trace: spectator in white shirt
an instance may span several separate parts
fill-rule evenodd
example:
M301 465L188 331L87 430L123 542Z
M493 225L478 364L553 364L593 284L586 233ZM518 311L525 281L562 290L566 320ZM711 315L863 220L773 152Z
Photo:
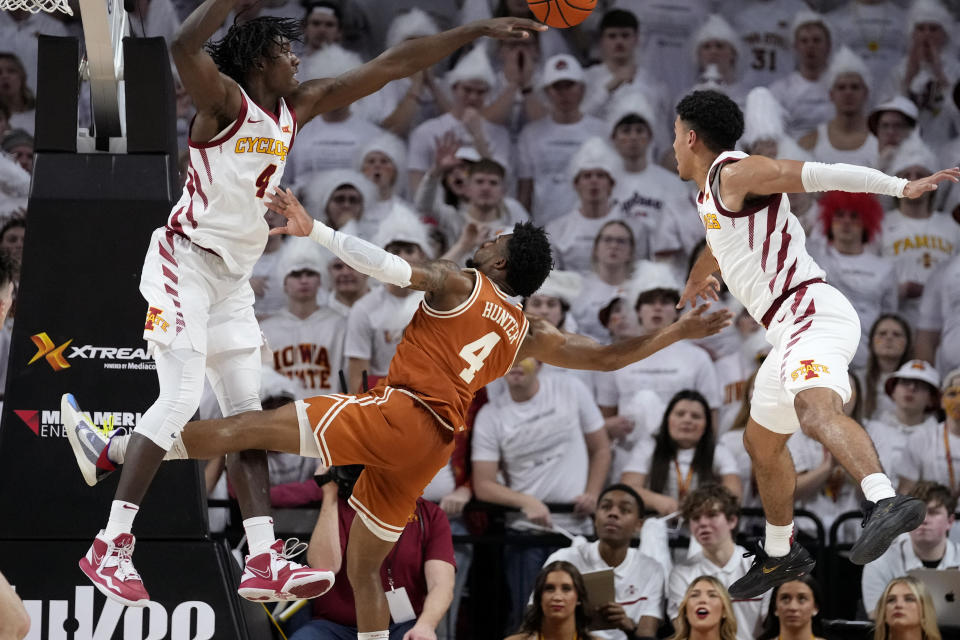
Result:
M711 14L691 39L691 48L694 64L697 71L697 82L689 91L701 89L711 89L723 92L742 107L748 90L746 85L741 80L740 68L745 65L742 40L727 20L718 14Z
M665 580L663 569L656 560L631 547L631 542L639 532L643 521L644 503L637 492L627 485L615 484L606 487L600 494L593 524L598 541L556 550L547 560L545 565L557 560L569 561L583 574L596 571L613 570L615 600L607 603L593 602L598 608L598 619L614 628L591 632L591 637L601 640L625 640L654 637L662 617Z
M804 136L832 118L834 111L825 82L825 75L828 68L833 40L829 24L823 16L808 10L795 13L791 27L796 70L771 84L770 90L787 112L787 133L793 138Z
M585 276L591 269L592 248L599 229L611 220L620 219L612 194L620 169L619 157L602 138L595 137L587 140L570 160L568 178L576 190L579 202L571 211L549 222L546 227L552 245L555 262L559 268L576 271Z
M297 399L333 393L340 390L339 374L344 368L343 348L346 329L346 319L335 311L319 305L317 299L323 272L326 266L322 247L308 239L293 237L288 240L280 256L278 269L287 299L287 306L260 324L272 352L274 370L299 383Z
M867 125L867 109L871 86L870 73L862 59L846 47L842 47L834 56L825 78L825 84L828 88L830 99L834 107L834 115L829 121L819 124L815 130L799 139L800 146L809 151L817 161L828 163L846 163L875 167L878 162L878 145L876 137L871 133Z
M864 388L864 418L875 419L893 409L893 403L885 391L886 379L908 361L913 350L912 330L909 324L898 314L883 314L871 326L868 337L868 356L866 368L860 372Z
M357 271L345 263L338 257L331 254L328 258L325 282L325 287L329 292L326 302L327 306L346 318L352 306L368 292L367 282L368 276Z
M709 409L702 395L692 390L684 390L675 394L668 404L659 431L654 439L638 443L624 469L621 481L637 490L648 505L662 515L673 513L686 496L698 486L717 481L739 498L742 492L741 484L733 457L725 447L717 444Z
M897 200L896 209L886 212L883 223L881 241L881 254L894 262L901 313L913 327L919 318L919 307L925 284L937 266L960 252L960 226L949 216L935 210L934 195L933 191L914 200L903 198ZM908 180L929 175L939 167L938 160L931 150L917 138L910 138L902 144L891 161L889 173Z
M316 219L341 232L354 234L368 240L372 238L377 230L377 225L369 222L365 216L366 210L377 202L377 188L362 173L349 169L338 169L321 173L304 187L300 195L305 209Z
M547 528L556 525L577 531L585 530L589 515L595 511L598 497L604 485L610 460L610 445L603 427L603 420L586 387L573 376L539 376L541 364L529 357L515 364L505 377L509 392L480 408L474 426L472 450L474 494L479 499L521 510L523 519ZM552 548L508 545L505 549L508 582L514 620L523 611L537 573ZM573 514L551 514L547 502L574 504ZM520 518L508 516L508 525Z
M363 372L368 372L368 387L372 388L378 379L386 375L392 358L407 326L423 298L423 292L390 284L383 284L366 295L351 308L348 318L345 355L348 360L349 378L349 389L355 392L362 388ZM403 211L395 211L381 226L373 242L388 252L398 256L412 264L418 265L432 258L434 254L425 225L414 214Z
M892 476L903 454L908 437L920 427L935 427L937 423L935 412L939 407L939 394L940 376L933 366L922 360L915 359L907 362L887 378L884 387L886 395L893 401L893 409L883 413L876 419L865 423L865 427L876 445L882 465Z
M921 302L919 318L917 322L917 342L916 353L917 357L936 363L938 370L945 371L960 367L960 254L941 265L931 276L927 283Z
M32 136L35 130L35 117L36 99L33 91L28 84L28 74L23 62L15 53L5 52L0 52L0 102L5 103L11 113L8 124L11 129L22 129Z
M451 90L452 102L450 109L447 113L422 123L410 133L408 165L411 194L415 193L425 173L433 166L436 141L448 132L453 132L460 145L474 147L480 156L496 160L505 166L510 166L512 158L511 142L507 130L484 119L481 112L495 83L495 75L487 55L485 46L481 44L462 57L454 68L445 76L444 81Z
M870 618L874 619L879 598L888 583L895 578L905 575L911 570L923 568L936 569L960 569L960 545L948 539L948 533L954 523L958 497L945 486L932 482L920 482L910 490L910 495L924 501L927 505L927 512L922 524L906 536L899 537L880 558L864 566L861 583L863 604Z
M884 214L880 203L873 195L835 191L825 194L819 201L821 225L828 244L821 249L816 244L810 243L810 254L826 272L828 281L849 299L858 313L861 325L861 339L851 366L862 369L868 360L868 330L882 314L896 312L898 304L896 290L890 285L895 279L893 262L866 249L879 234Z
M737 638L738 626L733 605L728 590L720 580L713 576L701 575L691 581L679 606L674 623L676 631L671 640L733 640Z
M878 145L878 164L877 168L885 172L889 169L891 161L902 143L917 131L916 127L919 115L916 105L909 98L898 95L872 109L868 117L867 124L872 134L877 137Z
M809 10L803 0L750 0L746 2L728 3L728 14L731 23L742 37L748 57L743 66L744 84L749 88L761 86L765 87L787 75L794 68L793 51L791 44L791 26L786 18L794 15L801 10Z
M495 90L496 95L483 110L483 114L490 122L506 127L514 141L526 125L547 116L549 112L539 88L542 58L540 46L541 32L531 31L530 37L499 41L490 44L495 49L494 62L499 68L497 78L498 85Z
M325 47L332 44L341 44L343 37L341 26L341 13L338 3L333 2L312 0L307 3L305 15L303 19L303 45L299 57L302 65L311 56Z
M539 224L545 224L570 210L576 202L577 195L568 179L567 159L581 147L584 142L593 136L604 136L605 124L596 117L584 114L581 110L585 87L583 70L575 57L565 54L561 54L546 60L541 85L549 104L549 115L526 125L520 135L518 146L517 192L519 200Z
M404 142L392 134L385 132L365 145L359 152L355 162L356 167L377 189L378 199L366 209L364 216L367 223L378 225L397 209L413 213L413 205L401 197L407 186L406 171L406 154Z
M715 578L726 588L746 573L752 561L745 557L746 549L735 544L733 534L737 527L739 518L739 499L725 487L715 484L708 484L700 487L690 493L682 503L682 514L692 536L700 545L700 550L674 566L669 577L667 593L668 598L667 615L676 622L684 594L698 576L707 575ZM737 640L753 640L760 629L768 595L758 598L738 600L732 604L737 623Z
M877 603L877 623L873 636L874 640L941 640L941 634L937 624L937 614L930 592L921 580L913 576L899 576L888 583Z
M956 369L944 376L941 386L941 406L945 414L945 421L935 426L920 427L909 436L899 465L900 481L898 488L900 493L909 492L916 483L924 480L937 482L946 485L954 496L960 495L960 369Z
M594 240L590 272L584 279L581 293L573 300L571 311L580 333L588 336L605 345L611 341L611 335L601 323L598 311L615 298L624 298L632 287L631 277L636 257L635 237L630 227L624 221L614 220L606 223L601 227Z

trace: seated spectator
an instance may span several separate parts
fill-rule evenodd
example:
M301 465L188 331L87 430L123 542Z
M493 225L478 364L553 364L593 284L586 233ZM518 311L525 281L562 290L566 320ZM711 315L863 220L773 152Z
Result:
M635 237L629 225L620 220L612 220L601 226L594 240L591 261L591 271L583 280L582 289L572 302L571 312L580 333L586 335L603 344L609 343L611 338L608 331L601 323L598 312L611 300L623 297L633 288L631 277L636 259Z
M886 212L883 222L881 240L881 254L895 264L901 314L914 327L919 317L919 307L925 284L937 266L960 252L960 226L950 217L934 210L934 191L915 199L903 198L896 200L896 209ZM891 161L889 173L909 180L929 175L939 167L938 162L932 151L918 139L910 139L902 144Z
M402 195L407 187L406 170L406 154L404 142L390 133L384 133L369 142L360 150L356 159L356 167L377 189L377 201L371 204L365 212L366 223L372 225L378 225L388 217L395 210L400 209L413 213L413 206Z
M675 633L669 640L732 640L745 637L738 634L739 621L735 615L736 611L725 586L721 580L709 575L700 575L691 581L682 594L682 599L677 607L677 615L674 621Z
M546 60L541 86L549 104L549 112L547 116L525 125L518 142L517 198L539 224L546 224L572 208L576 202L577 195L568 180L567 161L590 137L604 135L604 122L591 115L585 115L581 108L585 87L583 70L576 59L569 55L559 55Z
M287 306L261 323L261 328L273 355L273 367L275 371L297 382L300 390L296 399L341 392L338 373L344 369L344 342L346 331L346 319L334 310L318 305L317 300L325 267L323 249L310 239L294 237L288 240L278 267L287 301Z
M902 576L893 579L884 590L876 605L876 624L873 640L941 640L941 636L937 623L936 611L930 593L922 581L910 576Z
M359 114L354 106L350 102L344 106L325 111L311 122L311 126L297 133L296 143L291 147L283 179L302 188L307 185L320 173L337 169L351 169L360 151L371 141L385 133L382 129ZM303 63L299 74L301 81L320 78L335 78L361 65L361 57L336 45L329 45L311 56L308 62Z
M960 366L960 287L960 254L941 264L931 276L924 288L917 325L917 337L916 356L936 364L939 371L948 371Z
M681 506L683 518L701 549L675 565L669 577L667 593L668 597L667 613L677 627L682 599L689 588L699 580L698 576L711 576L725 588L744 575L752 562L744 556L747 550L734 543L733 534L737 527L739 514L738 498L723 486L711 484L698 488L688 495ZM738 640L752 640L760 629L763 614L769 595L759 598L736 601L733 605Z
M56 17L59 13L52 14L42 11L32 12L25 9L0 11L0 42L4 42L4 49L9 52L14 52L21 62L20 67L34 71L38 68L38 35L68 36L68 30L63 21ZM36 78L34 74L24 80L34 93L36 89ZM75 16L78 6L74 5ZM76 22L79 28L79 18Z
M639 495L628 485L616 484L607 487L601 492L594 520L594 527L598 541L557 550L546 561L547 565L559 560L570 562L582 573L612 569L614 573L614 585L615 601L607 603L595 602L600 620L613 628L593 632L595 638L609 640L625 640L638 637L654 637L662 617L665 577L659 562L631 547L631 541L639 533L643 520L644 504Z
M940 377L936 369L924 361L915 359L907 362L887 378L885 384L886 395L893 400L893 409L879 415L877 419L865 423L865 427L875 443L883 467L890 472L894 471L902 456L908 437L920 427L934 427L938 423L935 413L939 406L939 393Z
M349 315L349 311L355 303L367 294L369 290L367 286L368 276L357 271L345 263L338 257L331 254L328 258L326 277L324 287L329 290L326 302L327 306L341 315L345 318Z
M748 90L741 78L741 67L745 65L741 48L742 40L727 20L718 14L711 14L691 39L691 48L698 81L689 91L701 89L710 89L720 91L728 96L742 107Z
M369 388L375 386L377 380L387 374L392 357L407 325L423 299L423 292L390 284L385 284L374 289L351 308L348 318L345 348L344 352L349 366L349 389L355 392L361 390L364 370L370 375ZM381 225L374 243L414 265L420 264L434 257L426 228L412 213L397 211Z
M535 524L546 527L557 525L577 531L586 529L587 517L595 511L598 497L604 485L610 460L610 445L603 427L603 419L587 388L573 376L539 375L541 364L529 358L516 363L505 376L508 392L479 409L474 427L472 450L474 492L478 499L522 510L522 517ZM517 546L507 544L505 552L513 615L518 619L525 606L536 572L553 549L542 547ZM546 502L574 504L574 514L551 514ZM509 514L508 524L519 519L519 515Z
M637 490L643 498L645 503L662 515L673 513L686 496L699 486L719 481L739 499L742 489L735 462L730 452L716 442L711 413L703 396L694 390L684 390L675 394L667 406L660 429L655 439L642 441L635 446L631 458L624 468L621 481Z
M601 19L599 29L599 44L600 62L588 68L585 73L586 91L583 106L585 112L609 120L611 106L616 101L622 100L622 95L627 93L640 94L650 106L653 115L649 121L651 138L659 147L666 148L669 144L667 121L672 121L673 114L669 101L671 96L667 86L654 75L644 61L644 54L638 49L640 25L635 12L615 8L606 12ZM654 122L664 125L659 129Z
M819 612L824 603L819 584L811 575L804 575L773 588L763 629L756 640L823 640L823 630Z
M448 132L453 132L459 144L472 147L483 157L496 160L505 166L511 163L511 142L507 130L484 119L481 113L495 81L494 73L486 54L485 46L480 44L464 55L444 79L452 94L452 105L447 113L422 123L411 132L408 162L410 186L410 192L415 193L425 173L433 166L436 140Z
M418 498L415 511L411 515L393 550L381 568L383 588L386 593L404 590L414 618L391 610L390 639L400 640L412 632L411 637L433 637L437 625L446 612L452 598L455 573L452 539L449 524L441 509L433 503ZM335 584L325 596L311 601L313 620L290 636L290 640L318 640L330 638L353 638L358 636L354 596L344 558L353 527L362 526L355 521L356 513L348 501L362 466L355 465L346 467L334 467L316 482L324 482L321 511L313 531L307 553L307 561L311 567L323 567L335 572Z
M834 111L824 79L828 68L833 39L830 27L823 15L807 10L801 10L794 15L791 25L791 31L796 68L788 75L773 82L768 88L787 112L786 127L787 134L794 139L805 136L833 117Z
M871 326L868 338L869 349L866 368L860 372L864 390L864 418L875 419L894 409L893 401L885 392L886 379L905 364L913 353L911 327L901 316L894 314L883 314Z
M620 219L612 194L620 169L619 158L603 139L595 137L586 141L573 156L569 162L567 175L578 196L578 203L571 211L548 222L546 226L553 248L555 264L558 268L588 274L591 268L591 257L593 244L601 227L611 220Z
M937 482L946 485L954 495L960 494L960 478L956 470L960 470L960 369L956 369L942 377L940 405L945 414L945 421L939 424L917 427L907 440L898 467L900 479L898 490L901 493L909 492L916 483L924 480Z
M494 91L496 95L483 110L484 117L492 123L506 127L512 139L516 140L523 128L527 125L548 115L548 108L539 89L541 82L543 58L540 47L542 32L530 31L529 37L495 41L488 44L494 49L493 61L497 68L497 85Z
M695 390L705 397L714 425L721 402L721 390L718 376L709 354L703 349L687 341L679 341L668 346L642 360L612 372L602 372L596 375L597 401L606 415L616 415L620 404L627 401L637 390L646 389L656 392L664 403L670 402L677 392L684 389ZM636 298L636 315L639 322L642 335L649 335L675 322L678 317L677 305L679 294L674 284L637 277L638 282L644 282L643 287L655 287L641 292Z
M883 95L898 95L907 97L919 110L919 129L925 140L944 141L955 135L954 116L948 108L951 99L950 92L960 76L960 64L956 59L950 39L957 29L957 22L939 0L914 0L908 14L905 31L908 38L906 54L885 76L888 88Z
M590 606L586 589L581 575L575 566L568 562L556 561L545 566L536 577L533 589L532 603L527 607L518 633L508 636L505 640L564 640L570 638L581 640L590 640L595 637L588 632L589 617L586 613Z
M919 482L912 489L909 494L927 503L927 513L922 524L906 536L899 537L880 558L864 566L862 577L862 599L871 619L875 618L877 603L886 585L896 577L906 575L910 570L923 568L936 569L960 569L960 545L948 539L948 534L954 522L958 498L945 486L932 482Z
M0 52L0 98L0 102L6 105L10 113L8 120L9 129L22 130L32 138L35 130L35 117L36 99L33 91L28 84L26 67L17 54L9 52Z
M812 132L798 139L800 146L810 152L816 161L828 163L846 163L875 167L878 162L878 142L867 126L867 107L870 94L870 72L861 58L845 46L836 53L826 74L825 81L835 113L829 121L822 123Z
M5 221L0 229L0 250L15 259L18 263L22 261L22 256L26 224L26 220L24 216L12 216Z
M377 232L378 224L372 223L365 217L366 210L377 202L377 193L376 186L360 173L349 169L338 169L319 174L302 189L301 195L304 207L312 216L336 230L360 236L365 239L372 239Z
M268 235L264 251L256 263L249 281L255 296L254 309L258 320L262 320L282 309L286 303L286 296L283 289L283 278L277 271L280 256L288 236L280 234ZM284 226L285 220L282 216L268 209L265 213L265 218L270 229Z
M11 216L20 215L26 211L31 181L31 176L14 158L7 154L0 154L0 219L5 219ZM0 138L9 130L3 126L2 113L5 108L0 102Z
M878 169L887 172L891 161L902 143L917 132L916 126L919 116L916 105L909 99L901 95L897 95L889 100L873 108L870 113L867 121L868 127L873 135L877 137L878 143Z
M898 302L896 291L890 284L895 281L894 265L890 258L881 258L867 248L878 237L884 214L879 201L871 195L836 191L825 194L819 201L822 230L827 242L822 248L815 243L809 243L810 254L826 273L827 280L851 302L860 318L861 340L850 366L863 369L868 360L869 329L881 314L897 312Z
M694 216L687 216L690 206L687 189L675 174L653 162L653 145L655 133L662 126L649 102L639 91L632 89L621 93L608 109L607 128L613 146L622 161L622 170L617 180L613 194L620 215L630 226L640 245L635 252L635 258L654 259L671 262L676 265L685 262L686 255L692 247L691 238L703 238L702 223ZM689 219L694 222L684 224Z
M470 201L467 192L467 179L470 166L483 159L474 148L461 145L454 132L449 131L436 138L433 165L424 175L414 195L414 204L417 211L422 215L440 225L448 244L452 244L456 240L456 236L451 237L451 233L441 227L446 221L455 219L458 213Z
M794 467L797 474L795 500L798 506L816 514L828 530L840 514L858 510L861 498L861 489L824 445L801 431L788 438L787 447L794 462ZM851 395L842 408L844 414L854 420L858 425L862 424L861 417L861 396L858 379L850 373ZM846 520L836 534L840 542L853 542L858 536L860 528L854 520ZM808 524L809 520L801 520L796 528L812 536L816 534L815 528Z
M8 131L0 140L0 148L26 172L32 175L34 156L34 140L31 134L24 130L19 128Z
M342 18L339 3L325 1L311 0L306 4L306 10L303 19L303 37L302 48L298 54L301 64L308 64L311 57L329 45L340 45L343 38L341 26Z

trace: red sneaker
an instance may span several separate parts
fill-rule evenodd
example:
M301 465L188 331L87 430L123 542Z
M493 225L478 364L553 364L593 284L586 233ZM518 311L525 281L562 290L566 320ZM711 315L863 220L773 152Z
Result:
M306 545L293 538L285 542L277 539L267 552L246 557L244 571L242 575L238 592L241 597L253 601L279 601L315 598L327 592L334 585L334 574L328 571L309 568L289 560L306 549Z
M131 557L134 549L135 539L132 534L124 533L117 536L111 541L106 538L102 529L83 559L79 561L80 568L92 582L96 588L109 598L128 606L137 607L144 607L149 600L149 596L143 585L142 580L133 565Z

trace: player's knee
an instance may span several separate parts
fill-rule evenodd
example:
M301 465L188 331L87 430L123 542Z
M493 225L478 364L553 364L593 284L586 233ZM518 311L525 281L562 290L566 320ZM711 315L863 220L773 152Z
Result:
M834 422L841 409L833 405L824 394L810 394L802 391L795 398L795 408L801 429L805 435L819 441L819 435L822 431L823 427Z

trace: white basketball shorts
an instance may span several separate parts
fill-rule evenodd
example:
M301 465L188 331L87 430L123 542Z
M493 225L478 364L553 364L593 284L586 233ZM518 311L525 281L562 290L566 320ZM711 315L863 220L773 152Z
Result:
M143 335L152 348L156 345L190 348L208 355L238 349L259 348L263 341L253 308L255 297L247 277L231 274L220 257L161 227L152 234L141 277L140 290L148 305Z
M848 367L857 349L861 334L859 318L851 303L836 289L826 283L814 283L800 289L784 301L767 330L766 339L773 347L757 373L751 400L751 417L762 426L776 433L791 434L800 428L794 404L796 394L805 389L823 387L834 389L846 403L851 395Z

